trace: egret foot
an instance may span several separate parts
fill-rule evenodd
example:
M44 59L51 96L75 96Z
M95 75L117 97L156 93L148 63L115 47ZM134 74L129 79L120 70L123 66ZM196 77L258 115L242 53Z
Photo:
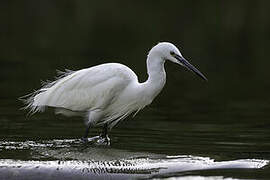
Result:
M99 137L99 139L97 139L96 144L99 145L110 145L110 139L108 135L104 136L102 133Z
M90 143L91 144L97 142L100 138L100 136L95 136L93 137L88 138L86 137L82 137L81 140L83 143Z
M87 143L88 142L88 138L84 137L82 137L81 140L83 143Z
M98 145L110 145L110 139L108 135L108 124L106 124L108 123L104 124L102 133L100 134L99 138L96 143Z

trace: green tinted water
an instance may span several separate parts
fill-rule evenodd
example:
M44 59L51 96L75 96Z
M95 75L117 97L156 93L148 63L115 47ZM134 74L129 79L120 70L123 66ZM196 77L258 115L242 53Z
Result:
M0 179L4 177L28 177L34 179L85 179L112 178L116 179L141 178L192 177L196 180L200 177L222 179L227 177L243 179L269 179L270 141L269 54L270 40L269 1L260 0L254 1L183 1L142 2L134 1L66 1L0 1L1 6L0 59ZM130 117L114 128L110 135L112 142L110 147L98 147L80 143L78 139L83 135L84 129L83 120L79 118L67 118L54 115L52 111L27 117L26 112L19 110L23 105L16 99L40 87L40 80L53 79L56 69L62 70L67 69L76 70L107 62L118 62L126 64L137 73L141 82L146 79L145 62L147 51L159 41L170 41L177 45L184 56L203 73L207 76L210 82L204 83L196 76L171 63L166 64L167 84L161 93L151 105L143 110L134 118ZM91 136L99 135L99 128L90 131Z
M223 97L218 100L216 95L208 95L211 85L205 83L191 78L185 82L188 87L190 82L194 88L185 93L183 89L187 89L184 84L180 86L175 86L170 83L152 105L144 109L135 118L129 117L114 128L110 134L112 144L108 147L98 147L81 143L79 139L83 134L85 127L81 118L68 118L54 115L53 111L49 109L46 113L38 114L28 117L25 111L19 110L23 105L17 100L17 93L32 88L23 86L24 81L18 81L18 90L10 89L11 95L1 98L0 111L0 160L11 159L14 165L21 164L15 160L20 160L34 166L42 167L42 164L35 165L31 160L35 160L35 162L44 161L60 160L67 163L71 160L78 162L91 161L107 162L109 160L129 160L133 158L158 159L166 163L157 168L168 165L168 172L154 174L151 170L148 173L128 170L118 174L114 172L114 178L159 177L157 178L191 176L195 178L199 176L212 177L255 178L270 178L269 165L261 169L248 169L249 161L240 169L232 163L222 167L213 164L215 170L204 170L210 167L197 166L200 162L190 165L183 164L183 158L179 160L178 156L189 156L210 158L218 162L223 162L244 159L270 160L270 125L269 116L270 105L262 101L236 99L230 101ZM174 166L180 168L175 171L169 165L168 156L177 156ZM99 134L100 129L92 129L90 136ZM105 171L102 175L110 177L110 171ZM193 163L194 159L185 159L184 162ZM17 81L10 80L8 85L16 84ZM268 162L259 163L255 166L260 167ZM137 162L132 167L142 164ZM185 170L189 165L193 168ZM146 163L145 167L152 166ZM168 94L166 90L170 92L175 94ZM174 76L172 81L177 81ZM20 89L21 84L24 88Z

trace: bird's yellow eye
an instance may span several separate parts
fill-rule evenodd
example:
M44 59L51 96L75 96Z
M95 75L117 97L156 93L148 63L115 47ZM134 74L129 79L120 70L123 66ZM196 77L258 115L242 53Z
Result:
M170 51L170 54L173 56L176 54L172 51Z

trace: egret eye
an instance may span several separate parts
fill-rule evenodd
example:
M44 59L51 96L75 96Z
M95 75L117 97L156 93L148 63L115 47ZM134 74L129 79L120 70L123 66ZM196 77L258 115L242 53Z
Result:
M173 57L175 54L175 52L171 51L170 52L170 53Z

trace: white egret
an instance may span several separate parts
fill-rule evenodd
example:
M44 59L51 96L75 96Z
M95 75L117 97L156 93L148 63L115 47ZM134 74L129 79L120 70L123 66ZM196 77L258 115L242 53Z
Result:
M150 104L153 100L160 92L164 86L166 81L166 74L164 68L164 64L166 60L182 65L202 78L202 79L207 80L205 76L185 59L177 48L173 44L166 42L161 42L152 48L149 53L147 59L147 68L148 78L145 82L140 83L135 73L128 67L122 64L116 63L107 63L76 71L68 71L54 81L46 84L40 89L31 94L25 98L26 104L26 108L29 108L31 113L35 113L39 111L43 111L45 107L54 107L57 114L62 114L68 116L75 116L77 115L86 117L86 131L82 139L86 141L90 127L103 126L104 128L100 136L104 142L109 143L108 131L118 123L132 113L136 113L146 106Z

